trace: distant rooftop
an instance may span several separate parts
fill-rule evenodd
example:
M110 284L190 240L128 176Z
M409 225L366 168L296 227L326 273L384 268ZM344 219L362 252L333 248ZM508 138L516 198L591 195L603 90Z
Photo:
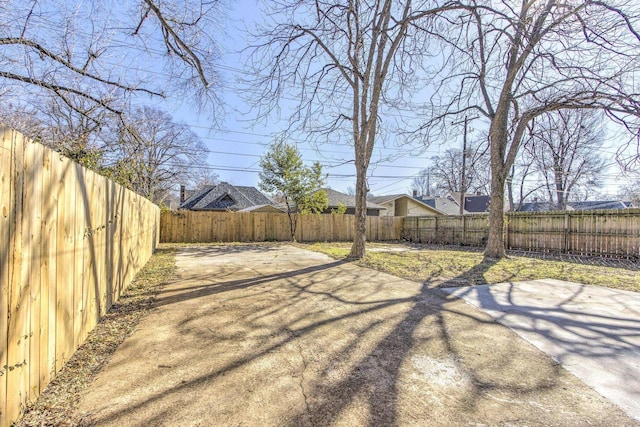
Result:
M192 193L191 196L180 205L179 209L198 210L230 210L235 211L247 209L254 206L273 205L272 201L254 187L240 186L235 186L225 182L219 184L214 186L204 186Z
M327 193L328 203L328 208L337 208L340 204L345 206L347 208L355 208L355 196L350 195L342 193L332 189L326 188L320 190L323 190ZM371 200L367 200L367 209L386 209L385 207L377 204Z
M415 199L424 203L429 206L438 210L448 215L459 215L459 205L453 201L448 198L444 197L431 197L427 198L421 197L416 197ZM464 213L468 213L466 210Z

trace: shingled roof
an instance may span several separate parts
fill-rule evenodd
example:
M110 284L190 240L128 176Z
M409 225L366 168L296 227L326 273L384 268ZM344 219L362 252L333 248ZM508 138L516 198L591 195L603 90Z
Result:
M340 204L345 206L347 208L355 208L355 196L348 195L328 188L323 189L327 193L328 203L328 208L337 208ZM378 210L386 209L386 207L377 204L369 200L367 202L367 208L370 209L380 209Z
M455 202L445 197L433 197L429 198L414 198L420 201L427 205L440 211L448 215L459 215L459 205ZM465 209L464 214L468 213Z
M179 209L195 210L236 211L246 209L258 205L273 205L272 201L254 187L240 186L236 186L223 182L215 186L204 186L197 190L187 199L180 205Z
M606 201L594 201L572 202L567 203L576 210L600 210L619 209L623 209L631 207L631 203L623 201L617 200L610 200Z
M391 201L393 201L399 198L404 197L411 197L405 194L394 194L394 195L372 196L368 197L367 199L372 202L374 203L381 204Z
M575 210L600 210L623 209L632 207L632 203L627 201L611 200L606 201L592 201L572 202L568 202L566 210L570 211ZM530 202L522 204L518 211L540 212L549 211L557 211L558 209L554 203L546 201L539 201L535 202Z
M554 203L545 201L537 201L531 202L522 203L520 207L516 211L523 212L538 212L557 211L558 209ZM572 206L567 206L567 210L573 210Z
M464 210L469 213L479 213L488 212L490 200L490 195L472 194L465 194L464 201ZM459 205L460 197L460 192L451 192L448 196L450 199Z

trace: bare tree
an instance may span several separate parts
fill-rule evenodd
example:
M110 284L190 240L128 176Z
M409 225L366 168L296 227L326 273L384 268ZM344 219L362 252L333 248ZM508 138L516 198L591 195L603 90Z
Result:
M111 166L105 168L105 172L119 182L158 204L162 203L178 182L186 182L204 152L204 148L200 140L187 125L174 122L168 113L147 107L135 109L126 123L118 123L118 142Z
M132 0L115 7L97 1L79 2L46 1L5 1L0 5L0 79L5 89L2 96L24 99L45 93L52 95L77 113L98 121L95 112L104 110L119 115L123 113L127 98L138 95L162 97L171 91L180 90L183 96L191 94L199 100L214 96L215 92L206 89L218 83L214 68L217 50L211 31L216 25L218 1L194 0L178 1Z
M498 1L471 0L463 2L465 13L442 13L441 18L447 21L439 35L445 46L442 77L434 91L431 115L425 129L436 131L435 125L472 112L488 118L492 178L491 185L490 228L485 255L489 258L499 258L505 255L503 237L505 184L531 121L547 112L570 109L601 109L607 111L607 117L631 127L640 110L640 105L633 86L633 75L639 71L637 49L640 36L635 28L639 14L636 2L626 0L608 1L585 0L570 2L556 0L524 1Z
M31 107L9 105L8 108L0 108L0 120L4 121L7 125L19 131L32 140L40 142L88 168L98 171L101 165L103 151L108 142L103 139L103 131L116 119L114 115L105 110L89 104L85 99L75 99L76 106L81 106L87 115L77 114L76 110L57 97L44 96L39 98L40 102Z
M193 188L197 189L206 186L212 186L216 185L220 182L219 177L216 173L207 168L206 164L195 165L193 172L191 173L191 177L190 181Z
M429 197L435 194L436 190L434 185L432 185L431 178L431 172L430 168L420 170L418 176L414 177L412 181L411 190L416 193L420 196L425 196Z
M448 192L455 192L460 191L461 185L461 177L462 151L460 150L450 149L445 151L442 155L433 157L432 175L434 180L434 184L439 194L445 194ZM467 177L466 187L469 188L469 182Z
M433 164L431 168L431 179L434 186L440 194L444 194L448 192L486 192L490 178L488 163L487 147L480 144L475 144L468 147L465 154L462 149L448 149L440 156L433 157ZM464 186L462 181L464 175ZM461 173L464 169L465 173Z
M97 112L101 120L96 121L84 115L80 115L59 99L48 97L46 103L28 110L0 107L0 120L34 140L39 141L82 165L108 176L125 186L160 204L169 197L177 182L191 182L196 186L216 184L218 179L216 174L207 169L206 162L202 161L205 150L201 142L186 124L175 123L168 113L146 107L137 109L119 119L105 111Z
M633 182L621 186L618 191L618 197L624 200L632 202L636 207L640 207L640 179L636 178Z
M18 131L29 138L35 141L41 141L41 136L43 132L43 125L42 121L38 116L34 108L28 108L23 105L17 105L10 102L6 103L0 102L0 123Z
M355 236L349 257L360 258L365 255L366 223L367 173L375 144L380 132L382 104L403 92L403 85L413 74L411 68L414 61L426 48L413 24L419 21L428 21L428 17L451 6L453 2L378 0L287 0L267 3L271 8L270 17L276 22L274 26L261 30L253 56L253 66L257 74L262 76L258 83L261 91L256 97L268 111L281 108L279 101L284 95L295 95L298 101L291 116L292 122L299 123L304 130L315 130L328 134L344 132L353 143L356 180Z
M510 211L518 211L527 199L545 186L539 182L536 176L535 160L528 149L527 143L525 144L521 154L511 167L511 171L506 180L506 189Z
M591 110L559 110L552 112L546 113L536 118L532 131L531 143L533 156L537 165L537 171L543 178L549 201L553 202L559 210L565 210L573 190L583 186L598 187L598 179L604 168L604 159L596 152L603 142L604 130L602 125L603 115Z

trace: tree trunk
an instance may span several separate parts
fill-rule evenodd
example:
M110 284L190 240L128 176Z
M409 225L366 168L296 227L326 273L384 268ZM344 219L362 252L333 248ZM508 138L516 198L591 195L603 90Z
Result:
M515 208L513 190L513 181L515 174L515 169L512 165L511 170L511 171L507 180L507 192L509 204L509 211L512 212L516 210Z
M504 170L493 170L491 180L491 187L489 217L489 230L486 248L484 254L485 258L498 259L506 256L504 238L504 201L505 175Z
M366 234L366 215L367 211L366 204L367 187L366 178L366 167L356 160L357 177L356 188L355 227L355 232L354 239L349 257L351 259L359 259L363 258L365 254Z
M294 242L296 241L295 236L296 229L297 223L297 217L292 216L294 215L298 215L293 213L292 208L292 207L289 202L288 198L285 197L285 203L287 208L287 212L290 228L291 241Z
M558 210L566 210L566 202L567 202L565 197L566 193L564 188L563 175L564 171L559 168L555 168L556 191L557 207Z
M290 212L288 212L287 211L290 228L291 241L294 242L295 242L295 237L296 225L293 216L294 215Z

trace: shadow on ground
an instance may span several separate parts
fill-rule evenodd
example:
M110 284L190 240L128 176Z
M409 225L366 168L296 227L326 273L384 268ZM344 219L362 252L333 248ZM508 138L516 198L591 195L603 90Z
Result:
M293 247L214 247L182 249L178 259L179 279L162 290L153 312L121 349L80 405L86 424L113 425L192 425L197 423L223 425L457 425L469 423L547 425L634 425L620 410L565 371L558 364L483 313L435 288L443 285L434 277L415 283ZM486 262L473 267L478 275L492 264ZM591 325L572 325L588 329Z

